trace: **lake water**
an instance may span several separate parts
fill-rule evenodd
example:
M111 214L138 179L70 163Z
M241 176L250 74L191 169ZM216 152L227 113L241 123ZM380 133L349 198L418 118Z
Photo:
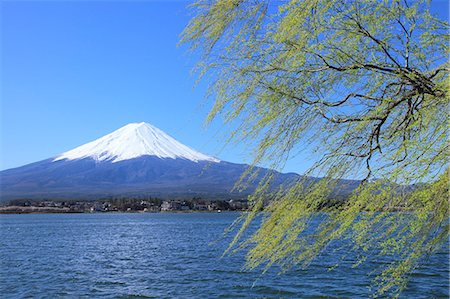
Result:
M0 215L0 298L203 298L366 298L370 296L369 286L371 278L367 275L373 270L370 263L358 268L351 268L352 260L343 261L341 266L331 271L326 271L326 267L336 262L331 254L314 262L308 270L296 270L279 276L276 268L263 275L258 271L243 271L243 253L220 258L230 239L218 240L224 230L237 217L237 213L159 213L155 214L68 214ZM407 290L402 294L401 298L448 298L449 272L448 254L444 251L426 260L423 267L417 269Z

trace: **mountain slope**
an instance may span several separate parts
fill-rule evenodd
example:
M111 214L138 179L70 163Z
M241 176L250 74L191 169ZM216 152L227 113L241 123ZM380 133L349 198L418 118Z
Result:
M158 158L153 156L144 156L114 163L108 162L98 162L91 158L61 161L54 161L50 159L9 170L0 173L2 184L1 200L8 200L18 198L96 198L110 196L131 196L147 195L163 197L177 196L186 197L198 196L220 198L243 196L254 190L256 184L251 185L244 194L230 193L242 173L247 169L247 165L224 162L214 162L200 161L196 163L185 159ZM283 174L279 173L276 180L277 184L290 181L300 177L295 174ZM269 170L261 169L259 178Z

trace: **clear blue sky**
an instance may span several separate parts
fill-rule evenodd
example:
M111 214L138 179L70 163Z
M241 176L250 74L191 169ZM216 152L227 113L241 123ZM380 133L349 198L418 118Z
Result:
M196 149L213 155L218 154L222 159L239 162L243 160L239 150L219 152L223 135L217 133L218 126L205 130L203 124L208 108L201 108L204 98L205 84L194 88L196 76L191 73L196 60L182 47L177 47L179 35L189 20L186 2L149 1L127 2L105 1L11 1L2 3L2 58L1 159L0 169L10 168L48 158L102 136L130 122L148 122L162 129L180 141Z
M189 20L189 13L183 1L0 1L1 15L1 120L0 169L12 168L51 157L102 136L128 123L145 121L158 127L182 142L200 151L231 162L248 162L251 154L244 146L230 146L222 150L224 132L218 122L206 130L202 125L209 107L202 107L206 86L206 81L193 89L196 77L190 74L196 59L189 55L184 47L177 47L179 35ZM285 171L303 172L310 164L304 157L298 157L287 164ZM438 0L435 9L448 19L448 2Z

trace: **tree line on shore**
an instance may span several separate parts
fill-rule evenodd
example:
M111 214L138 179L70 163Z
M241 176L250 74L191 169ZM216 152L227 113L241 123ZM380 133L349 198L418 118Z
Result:
M131 197L109 198L94 200L67 199L61 200L57 200L44 199L40 200L32 199L18 199L12 200L0 208L0 212L7 213L44 212L70 212L74 213L93 212L132 212L136 211L145 212L176 211L240 211L248 209L248 204L246 199L212 200L204 199L200 197L194 197L183 200L174 200L164 199L148 196L150 197Z

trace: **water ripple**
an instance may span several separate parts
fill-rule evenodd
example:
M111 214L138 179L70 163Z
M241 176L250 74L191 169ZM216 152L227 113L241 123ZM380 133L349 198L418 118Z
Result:
M210 214L201 213L197 214L85 214L63 215L0 215L0 298L226 298L366 298L370 296L369 287L371 278L369 274L373 269L368 269L385 261L375 261L358 268L351 268L352 260L344 261L341 266L331 271L326 271L327 267L337 262L331 253L325 258L312 264L308 270L295 270L279 276L277 269L271 269L265 276L259 271L243 271L243 253L220 258L230 239L218 240L224 230L238 215L233 213ZM431 257L424 266L416 270L409 286L402 296L406 298L448 298L448 255L444 252Z

